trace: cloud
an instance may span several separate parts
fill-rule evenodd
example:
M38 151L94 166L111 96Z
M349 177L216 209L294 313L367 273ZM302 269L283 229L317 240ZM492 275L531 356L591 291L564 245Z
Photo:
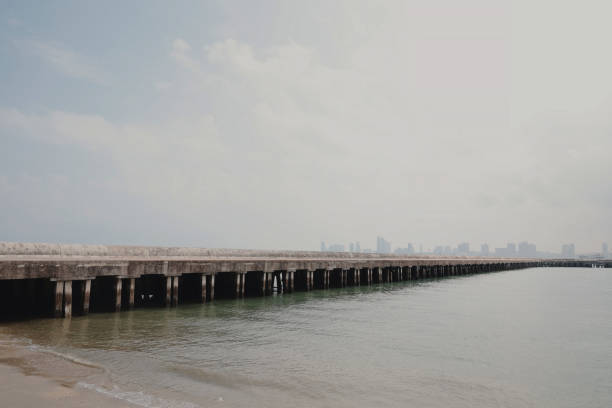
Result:
M37 41L32 40L30 41L20 41L16 44L25 51L34 54L58 72L64 75L75 78L87 80L97 84L104 85L108 83L108 77L106 73L85 57L71 50L61 43Z
M441 8L427 4L387 3L387 7L375 7L357 1L312 7L294 5L260 21L242 20L246 10L227 10L226 30L216 28L214 40L205 35L174 39L149 62L153 65L167 63L146 86L155 88L154 101L142 100L143 105L157 108L149 116L128 111L119 119L101 113L81 114L55 109L39 112L10 109L0 110L0 131L45 145L75 148L85 157L109 167L105 190L126 198L126 205L149 209L158 216L139 241L146 244L151 235L164 235L177 244L188 231L205 231L212 246L316 248L320 240L341 242L360 240L365 248L379 233L399 245L422 242L426 245L489 242L491 247L526 238L552 250L563 241L575 240L584 247L598 245L612 227L609 214L612 203L608 180L612 165L605 155L612 149L610 109L609 57L592 46L581 50L584 61L597 60L596 68L563 63L565 52L560 44L603 43L605 36L591 38L588 32L565 32L562 26L540 38L539 20L523 13L515 15L505 5L484 5L477 1ZM73 76L90 79L92 64L56 45L34 48L51 63ZM60 190L78 181L69 173L52 182ZM5 178L4 188L18 196L20 181ZM106 217L104 207L87 214L94 220ZM146 224L135 226L124 216L125 229L148 228ZM523 23L530 27L526 34L512 29ZM557 36L564 38L554 47L543 47ZM166 222L164 231L154 225Z

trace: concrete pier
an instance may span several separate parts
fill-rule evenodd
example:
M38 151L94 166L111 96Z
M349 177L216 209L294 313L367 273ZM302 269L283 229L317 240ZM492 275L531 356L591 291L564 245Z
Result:
M176 306L181 303L192 302L204 303L214 301L218 291L220 298L240 298L246 296L272 296L275 287L277 294L304 291L425 279L434 279L523 268L554 266L573 267L612 267L612 260L587 261L562 259L556 260L450 257L426 257L371 254L330 253L296 251L263 251L180 248L0 243L0 317L11 318L20 315L45 315L64 317L92 312L115 311L147 306Z

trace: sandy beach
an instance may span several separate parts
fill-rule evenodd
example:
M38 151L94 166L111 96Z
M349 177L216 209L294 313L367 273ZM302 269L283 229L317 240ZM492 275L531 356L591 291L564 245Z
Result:
M79 379L94 376L101 377L100 369L77 363L49 353L33 350L24 346L9 343L0 344L0 391L2 406L14 408L30 408L34 407L63 408L97 407L133 408L137 405L86 388L79 385Z

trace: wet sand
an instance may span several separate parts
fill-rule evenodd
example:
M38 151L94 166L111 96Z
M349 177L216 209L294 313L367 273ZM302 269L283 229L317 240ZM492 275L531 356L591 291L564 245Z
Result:
M0 393L2 406L14 408L31 408L35 407L56 408L78 408L83 407L112 408L132 408L137 406L83 387L79 385L79 378L87 379L96 376L101 378L104 374L98 369L70 361L46 352L31 350L25 346L3 343L0 347Z

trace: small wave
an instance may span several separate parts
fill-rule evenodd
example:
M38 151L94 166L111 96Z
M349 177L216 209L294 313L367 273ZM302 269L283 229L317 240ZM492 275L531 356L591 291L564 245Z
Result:
M116 386L113 386L112 389L105 388L101 386L82 382L75 384L81 388L92 390L104 395L130 403L139 406L147 408L202 408L198 405L184 401L175 401L159 398L152 395L141 392L127 391L123 391Z
M60 352L38 345L33 344L26 347L32 351L46 353L60 358L79 365L100 370L106 374L109 379L110 377L110 373L108 369L104 366L99 364L94 363L72 355Z

